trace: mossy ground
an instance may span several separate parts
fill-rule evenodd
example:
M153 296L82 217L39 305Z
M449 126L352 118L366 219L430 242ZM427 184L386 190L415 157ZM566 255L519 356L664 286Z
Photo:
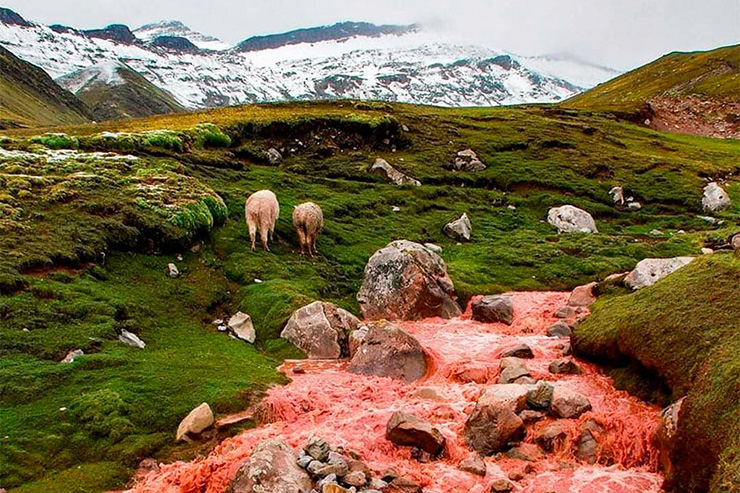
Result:
M590 318L576 328L573 348L580 354L608 363L636 361L662 378L673 392L673 400L686 395L674 453L677 491L737 491L740 487L740 388L740 324L737 301L740 294L740 261L730 253L701 257L659 283L633 294L611 296L597 302Z
M205 400L221 412L245 404L242 394L282 379L273 369L281 358L298 354L277 336L292 310L314 299L333 301L357 313L355 298L366 261L375 250L398 238L440 244L451 276L463 300L474 294L517 289L564 289L632 267L641 258L695 253L706 244L722 244L735 229L740 208L740 188L731 178L740 166L740 142L658 133L615 121L551 107L447 110L417 106L345 102L252 106L63 129L81 152L107 151L138 156L136 164L121 165L94 158L87 168L61 173L57 168L7 162L0 176L7 183L22 183L0 194L2 234L0 268L6 292L0 298L0 355L6 376L0 389L0 428L12 430L0 444L0 485L28 489L84 483L78 476L89 470L105 479L87 490L121 487L129 467L146 455L171 456L174 428L188 410ZM275 191L282 207L271 252L251 252L243 216L244 199L264 187ZM326 222L315 259L301 258L291 222L292 206L307 199L322 205ZM543 221L549 208L569 202L593 212L600 235L559 235ZM738 207L722 215L722 227L698 218L704 177L728 177L728 190ZM252 315L258 336L256 349L217 332L210 320L239 309ZM394 187L367 172L377 156L421 180L422 187ZM454 173L445 169L458 151L471 147L489 167L481 173ZM441 234L443 225L465 211L473 223L473 241L461 245ZM618 182L645 207L638 213L615 210L607 191ZM20 152L43 153L27 131L13 132L3 146ZM128 348L115 340L120 328L136 331L149 345L144 351ZM124 185L147 183L151 175L166 174L166 193L148 194ZM166 279L165 265L183 252L182 279ZM68 350L79 347L91 354L68 366L57 363ZM264 151L278 147L286 158L280 165L269 165ZM101 181L70 179L78 171L107 176ZM189 246L204 241L199 253L189 253ZM208 201L222 198L223 207Z

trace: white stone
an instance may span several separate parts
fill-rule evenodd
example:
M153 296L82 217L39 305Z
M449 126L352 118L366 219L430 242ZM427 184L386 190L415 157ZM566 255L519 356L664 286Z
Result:
M173 279L179 277L180 273L177 267L174 263L168 263L167 268L167 273L168 277L173 278Z
M203 403L191 411L181 422L178 427L176 434L176 440L180 441L185 439L188 433L192 433L196 434L200 433L211 426L214 422L214 416L210 407L207 403Z
M731 199L723 188L715 182L710 182L704 189L702 200L702 206L705 211L716 212L727 210L731 205Z
M550 209L547 219L548 223L556 227L560 233L598 233L593 217L587 212L571 205L566 205L559 207Z
M118 337L120 341L130 346L142 349L146 348L146 344L139 337L132 333L122 328L121 333Z
M256 339L256 333L252 323L251 317L249 315L242 312L238 312L230 318L227 325L234 335L240 339L250 343L254 343Z
M658 259L652 258L643 260L638 263L634 270L629 273L624 281L627 286L635 290L649 286L655 283L694 260L694 257L674 257L676 258Z

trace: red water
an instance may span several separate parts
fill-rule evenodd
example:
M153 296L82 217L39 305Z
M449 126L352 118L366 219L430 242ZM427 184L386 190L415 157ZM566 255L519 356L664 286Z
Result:
M580 375L551 375L547 369L550 361L561 356L562 340L545 337L545 331L555 320L553 311L567 303L568 293L515 293L515 318L512 326L478 323L469 319L469 312L456 320L428 319L423 321L402 323L402 327L418 339L432 359L432 370L425 380L409 384L389 379L354 375L345 371L346 363L329 361L287 361L282 367L293 381L287 386L270 389L266 400L273 423L250 430L222 442L208 457L190 462L168 464L145 476L133 489L137 492L223 492L243 462L261 440L279 437L297 449L303 446L312 434L324 438L334 447L340 446L358 452L372 469L380 471L390 468L417 481L429 493L454 492L485 493L494 481L517 473L524 478L514 483L516 492L645 493L660 491L662 477L657 471L658 455L650 439L659 422L658 409L615 389L610 381L588 362L578 361L583 371ZM497 381L500 354L505 347L523 341L533 349L536 357L525 362L534 379L558 380L589 397L594 409L577 420L559 420L568 426L569 440L543 459L533 462L487 457L488 475L482 478L458 470L456 464L470 453L462 437L463 426L478 397L486 386ZM422 464L411 458L411 449L391 445L384 437L387 420L397 409L427 419L447 437L446 458ZM601 455L613 458L611 467L580 464L572 454L580 422L595 418L605 431L598 437ZM536 430L552 422L549 418L528 427L528 441L532 441ZM432 389L436 394L434 401L414 396L421 389ZM298 365L305 369L305 374L294 374L290 370ZM466 382L471 377L484 383Z

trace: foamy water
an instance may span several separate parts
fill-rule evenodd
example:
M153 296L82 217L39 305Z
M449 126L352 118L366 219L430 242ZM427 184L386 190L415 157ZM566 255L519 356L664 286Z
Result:
M205 458L186 463L167 464L143 477L134 488L134 492L223 492L257 444L267 438L280 438L299 450L311 436L321 436L332 445L359 453L370 468L379 472L389 468L418 482L429 493L456 492L485 493L495 480L515 476L523 478L514 482L514 491L540 493L551 492L596 493L659 492L663 477L657 472L658 454L650 439L659 422L658 408L641 402L625 393L614 389L612 382L588 362L577 361L583 371L578 375L552 375L547 368L551 361L562 356L563 339L546 338L545 331L555 320L553 312L567 303L568 293L515 293L515 319L512 325L478 323L469 319L469 313L455 320L432 319L401 323L402 327L417 338L430 356L432 369L426 379L413 383L351 374L345 371L346 363L330 361L286 361L282 368L293 380L290 384L269 390L265 403L273 422L225 440ZM460 471L456 464L470 453L462 435L464 424L478 397L486 387L497 382L501 351L519 342L527 343L536 355L525 362L533 378L554 381L586 394L594 409L575 420L558 420L566 426L568 439L543 459L531 462L501 457L485 458L489 473L483 478ZM404 411L425 419L442 432L447 440L445 458L422 464L411 458L411 449L393 445L385 439L386 424L394 411ZM582 464L574 457L573 452L580 425L589 418L597 421L605 431L598 435L600 457L609 458L609 466ZM533 442L536 431L553 422L551 417L528 426L526 442ZM300 365L306 373L294 374L292 369ZM467 381L472 374L479 383Z

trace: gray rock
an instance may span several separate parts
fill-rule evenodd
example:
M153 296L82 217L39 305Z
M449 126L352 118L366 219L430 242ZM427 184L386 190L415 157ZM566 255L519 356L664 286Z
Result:
M122 342L130 346L135 347L143 350L146 346L145 342L141 340L138 336L124 329L122 329L118 339Z
M546 410L550 408L554 392L554 387L551 383L541 380L537 382L536 386L528 391L526 395L526 401L528 406L534 409L539 409Z
M562 321L558 321L548 328L547 332L547 336L552 337L565 338L569 338L571 335L571 329L570 325Z
M565 306L558 308L555 313L555 317L562 319L566 319L571 318L575 316L575 308L570 306Z
M358 488L363 486L366 484L367 480L366 474L362 471L352 471L345 475L342 479L343 483L347 484L347 485L356 487Z
M63 360L61 360L61 363L70 363L74 362L76 358L83 356L85 355L84 351L79 349L76 349L69 351Z
M477 321L489 323L504 323L509 325L512 323L514 316L513 298L509 296L500 296L485 296L477 300L472 303L472 318Z
M167 266L167 276L173 279L180 277L180 273L177 267L174 263L168 263Z
M610 189L609 193L615 205L624 205L625 201L624 196L624 188L620 186L616 186Z
M559 233L598 233L593 217L587 212L571 205L565 205L557 208L553 208L549 210L547 219L548 223L556 227Z
M594 464L597 462L599 449L599 445L596 437L604 431L602 427L593 420L587 420L581 427L580 433L576 443L576 449L575 454L576 458L589 464Z
M461 217L445 225L442 231L449 237L458 240L470 241L472 232L472 226L467 214L463 213Z
M478 157L476 153L471 148L458 152L456 157L451 166L452 170L459 171L476 172L485 170L486 166Z
M530 374L523 360L515 357L508 357L501 360L501 369L502 369L498 383L503 384L515 383L520 377L529 377Z
M719 212L728 209L731 205L731 200L729 196L721 186L715 182L711 182L704 188L702 200L702 204L704 211L713 212Z
M238 312L232 316L231 316L227 324L233 334L240 339L250 343L254 343L256 339L256 333L252 323L251 317L249 315L242 312Z
M427 359L422 347L416 339L398 327L385 321L370 324L369 330L363 341L350 362L348 369L351 373L386 377L408 381L413 381L423 378L427 371Z
M371 168L371 172L376 175L386 179L399 186L405 185L420 186L421 182L413 178L412 178L397 170L382 158L377 158Z
M591 404L587 397L566 387L559 385L554 389L551 407L551 411L554 416L561 418L575 418L592 409Z
M464 459L458 464L458 468L463 471L476 475L484 477L487 473L487 469L485 463L483 459L479 454L473 453Z
M304 449L305 453L309 456L318 461L323 462L327 461L329 457L330 448L327 442L321 438L317 437L311 437L308 442Z
M740 234L735 234L731 239L730 244L736 254L740 253Z
M659 259L651 258L640 261L635 268L627 276L624 280L625 285L635 290L649 286L660 280L679 269L689 264L695 258L691 257L675 257L673 258Z
M277 165L281 163L284 158L278 150L274 148L271 148L266 151L266 155L268 162L272 165Z
M546 414L544 412L526 409L519 413L519 417L521 418L525 425L534 423L544 418L545 418Z
M185 440L188 435L193 434L198 434L213 425L214 421L214 416L210 407L207 403L203 403L191 411L181 422L178 427L176 434L176 441L180 441Z
M565 441L568 435L565 426L559 422L554 422L544 427L535 437L535 442L544 450L551 453L557 446Z
M412 320L438 316L445 318L452 318L460 315L461 311L455 300L457 299L453 283L447 274L446 266L441 257L417 243L404 240L398 240L376 252L370 259L365 269L364 279L357 296L364 319Z
M307 468L312 461L314 461L313 457L309 455L303 455L299 457L297 462L299 466L305 469Z
M308 474L298 466L296 453L286 444L279 440L266 440L259 444L251 455L240 467L234 479L227 489L225 493L309 493L313 489L313 484Z
M436 254L442 253L443 249L441 246L431 243L424 243L424 247Z
M386 433L386 439L397 445L408 446L414 446L434 456L438 455L444 450L445 444L445 438L438 429L434 428L428 423L415 416L405 413L399 412L395 412L391 417L387 424Z
M527 387L522 385L514 384L507 385L495 385L487 388L478 400L475 407L465 424L463 433L466 441L472 449L484 455L489 455L503 450L510 441L520 439L525 433L524 423L516 413L522 411L526 403Z
M527 344L523 343L519 343L504 350L501 355L501 358L506 358L511 357L527 359L535 358L532 350Z
M282 338L286 339L294 345L304 351L309 358L332 359L343 357L349 357L349 334L361 325L359 319L347 311L331 303L316 301L297 310L291 316L281 334Z
M580 374L581 372L580 367L574 362L568 358L560 358L555 360L550 363L549 368L550 373L557 374Z

